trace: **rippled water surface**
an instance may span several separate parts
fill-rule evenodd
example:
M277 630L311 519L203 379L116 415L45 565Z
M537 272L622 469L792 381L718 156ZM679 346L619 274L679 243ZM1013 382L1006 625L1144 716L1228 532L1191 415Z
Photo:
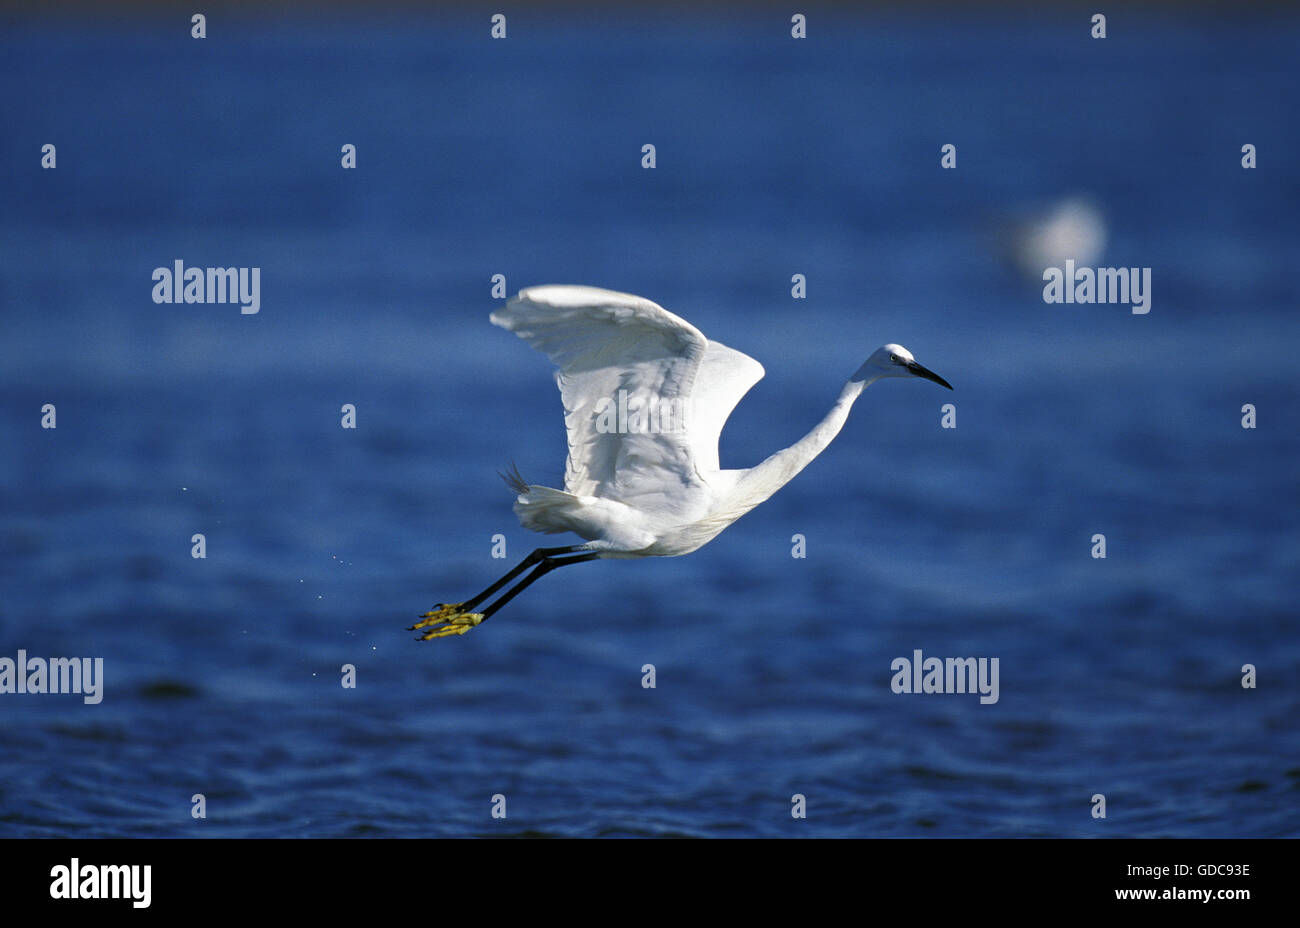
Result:
M500 43L477 18L213 22L204 42L157 20L15 20L0 39L6 106L0 245L0 655L101 656L105 698L0 694L0 835L426 836L431 835L1293 835L1300 831L1296 618L1298 409L1296 19L1231 23L1137 18L1096 42L1074 21L1021 10L966 20L839 17L796 43L782 15L633 16L521 11ZM517 526L497 471L513 461L537 484L561 481L565 439L547 361L487 322L493 273L510 285L578 281L648 295L768 368L723 435L723 465L748 466L804 434L875 346L900 341L957 388L888 381L868 389L836 443L783 491L690 558L580 565L549 577L466 638L422 644L404 629L421 610L480 589L540 541ZM1092 197L1110 229L1103 263L1153 268L1153 307L1048 306L996 247L1011 218L1075 193ZM150 272L180 258L189 264L261 267L261 309L152 303ZM890 662L913 654L999 658L1000 698L892 693ZM36 167L43 143L57 144L57 169ZM957 171L937 166L945 142L958 145ZM941 403L956 403L957 429L940 429ZM358 169L339 168L342 144L357 145ZM339 428L342 404L356 404L359 428ZM793 273L807 275L807 300L789 298ZM38 428L44 403L56 404L57 430ZM1245 142L1259 148L1257 170L1239 166ZM189 556L193 533L207 536L207 559ZM656 170L639 167L645 142L657 145ZM1093 794L1107 796L1107 820L1090 817ZM1257 407L1258 428L1240 428L1244 403ZM1107 536L1107 559L1090 557L1094 533ZM509 562L490 557L495 534L505 536ZM807 797L807 819L790 817L793 794ZM496 793L508 797L507 819L489 816ZM1245 663L1257 666L1258 688L1240 686Z

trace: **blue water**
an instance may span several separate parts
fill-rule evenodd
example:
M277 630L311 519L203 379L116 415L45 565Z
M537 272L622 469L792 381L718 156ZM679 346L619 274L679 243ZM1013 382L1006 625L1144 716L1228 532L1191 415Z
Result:
M1297 635L1300 186L1296 14L1114 15L1107 40L1087 38L1087 17L1044 12L811 14L809 40L790 40L785 12L622 13L566 8L512 12L506 41L489 40L487 16L348 13L268 20L211 15L201 42L171 13L8 20L0 37L5 141L0 148L0 655L102 657L105 697L0 694L0 835L367 836L488 835L1294 835L1300 832L1300 639ZM722 436L723 466L748 466L804 434L875 346L900 341L957 387L887 381L868 389L837 441L795 481L699 552L684 558L580 565L550 576L465 638L420 644L404 628L433 603L472 595L543 540L518 527L497 472L514 460L533 483L561 483L565 442L547 360L487 321L495 273L510 287L575 281L647 295L768 368ZM1153 268L1151 313L1114 306L1053 306L991 246L1005 217L1078 192L1098 202L1111 232L1101 264ZM262 268L262 308L153 304L151 270L174 262ZM892 693L890 663L911 653L999 658L1001 699ZM958 145L958 170L939 169L939 145ZM807 274L807 300L790 299L791 274ZM359 428L339 428L341 404L356 404ZM1259 168L1241 169L1241 144L1257 145ZM956 403L957 429L940 428L941 403ZM57 144L57 169L38 168L44 143ZM342 144L357 145L358 169L339 167ZM645 142L658 146L655 171L639 167ZM39 428L44 403L56 404L57 429ZM207 559L190 557L192 534L206 534ZM1257 406L1258 428L1241 428L1242 404ZM1107 558L1090 557L1094 533L1106 534ZM807 797L807 819L791 818L794 793ZM1258 688L1240 686L1245 663L1257 666ZM498 532L510 558L490 557Z

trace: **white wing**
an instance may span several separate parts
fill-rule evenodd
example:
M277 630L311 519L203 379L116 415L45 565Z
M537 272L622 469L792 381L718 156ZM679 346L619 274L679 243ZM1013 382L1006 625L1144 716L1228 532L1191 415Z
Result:
M766 374L763 366L751 357L715 341L709 341L703 361L697 374L691 405L689 424L689 434L697 466L702 474L719 471L719 436L731 413L742 398Z
M707 475L718 469L718 436L729 415L742 396L765 374L760 364L742 353L706 339L695 327L649 300L628 294L591 287L550 285L525 289L490 317L493 323L515 333L558 365L556 376L564 407L568 442L565 489L570 494L617 499L643 508L672 509L681 499L680 487L703 487ZM657 416L650 415L649 404L658 404Z

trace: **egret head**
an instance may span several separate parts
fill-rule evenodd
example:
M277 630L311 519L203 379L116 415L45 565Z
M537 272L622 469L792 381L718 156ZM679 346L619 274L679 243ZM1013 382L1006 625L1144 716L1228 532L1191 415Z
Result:
M905 348L897 344L886 344L872 354L851 379L857 381L873 382L878 379L889 377L918 377L933 381L951 390L951 385L941 377L916 362L912 354Z

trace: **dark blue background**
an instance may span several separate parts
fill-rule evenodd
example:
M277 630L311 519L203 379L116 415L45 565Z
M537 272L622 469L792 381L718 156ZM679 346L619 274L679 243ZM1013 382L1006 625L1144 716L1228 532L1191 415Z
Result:
M276 20L210 14L207 40L190 39L187 12L14 20L0 38L4 136L0 148L0 655L103 656L106 698L0 695L0 835L1292 835L1300 831L1297 672L1297 301L1297 17L1116 13L1104 41L1089 38L1088 14L1013 10L863 15L812 9L807 41L791 40L786 11L633 14L559 7L510 13L508 40L491 41L487 14L287 14ZM403 628L433 603L472 594L542 540L518 528L497 471L514 459L533 483L560 484L565 453L560 408L546 360L487 321L493 273L516 289L541 282L585 283L643 294L766 364L768 375L739 407L722 439L723 466L748 466L804 434L874 347L900 341L957 388L887 381L868 390L835 445L778 495L690 558L584 565L548 578L467 638L418 645ZM1102 264L1153 267L1151 314L1116 306L1051 306L993 247L1005 217L1078 192L1095 198L1111 230ZM891 693L889 662L912 653L1000 658L1001 701ZM262 267L262 307L153 304L151 270L179 258L188 264ZM958 145L958 170L939 169L940 145ZM41 404L57 404L58 430L39 429ZM339 428L341 404L357 404L359 429ZM58 145L57 170L38 168L43 143ZM340 169L341 144L358 146L358 170ZM508 538L509 563L489 557L494 533ZM790 299L791 274L807 274L808 299ZM940 429L940 404L953 401L959 428ZM189 557L192 533L208 536L207 560ZM489 818L492 794L508 796L508 819ZM1239 686L1242 663L1259 667L1258 689ZM1259 169L1240 168L1243 143L1258 146ZM1108 536L1108 559L1089 557L1094 532ZM1258 406L1259 428L1240 428L1242 404ZM807 796L808 819L790 818L791 794ZM1090 818L1092 794L1107 795L1108 819ZM208 819L190 818L192 794L206 794ZM658 168L640 168L643 143L657 145ZM807 536L807 559L790 558L792 534ZM358 688L339 686L342 664L357 666ZM657 689L640 687L644 663L657 666Z

